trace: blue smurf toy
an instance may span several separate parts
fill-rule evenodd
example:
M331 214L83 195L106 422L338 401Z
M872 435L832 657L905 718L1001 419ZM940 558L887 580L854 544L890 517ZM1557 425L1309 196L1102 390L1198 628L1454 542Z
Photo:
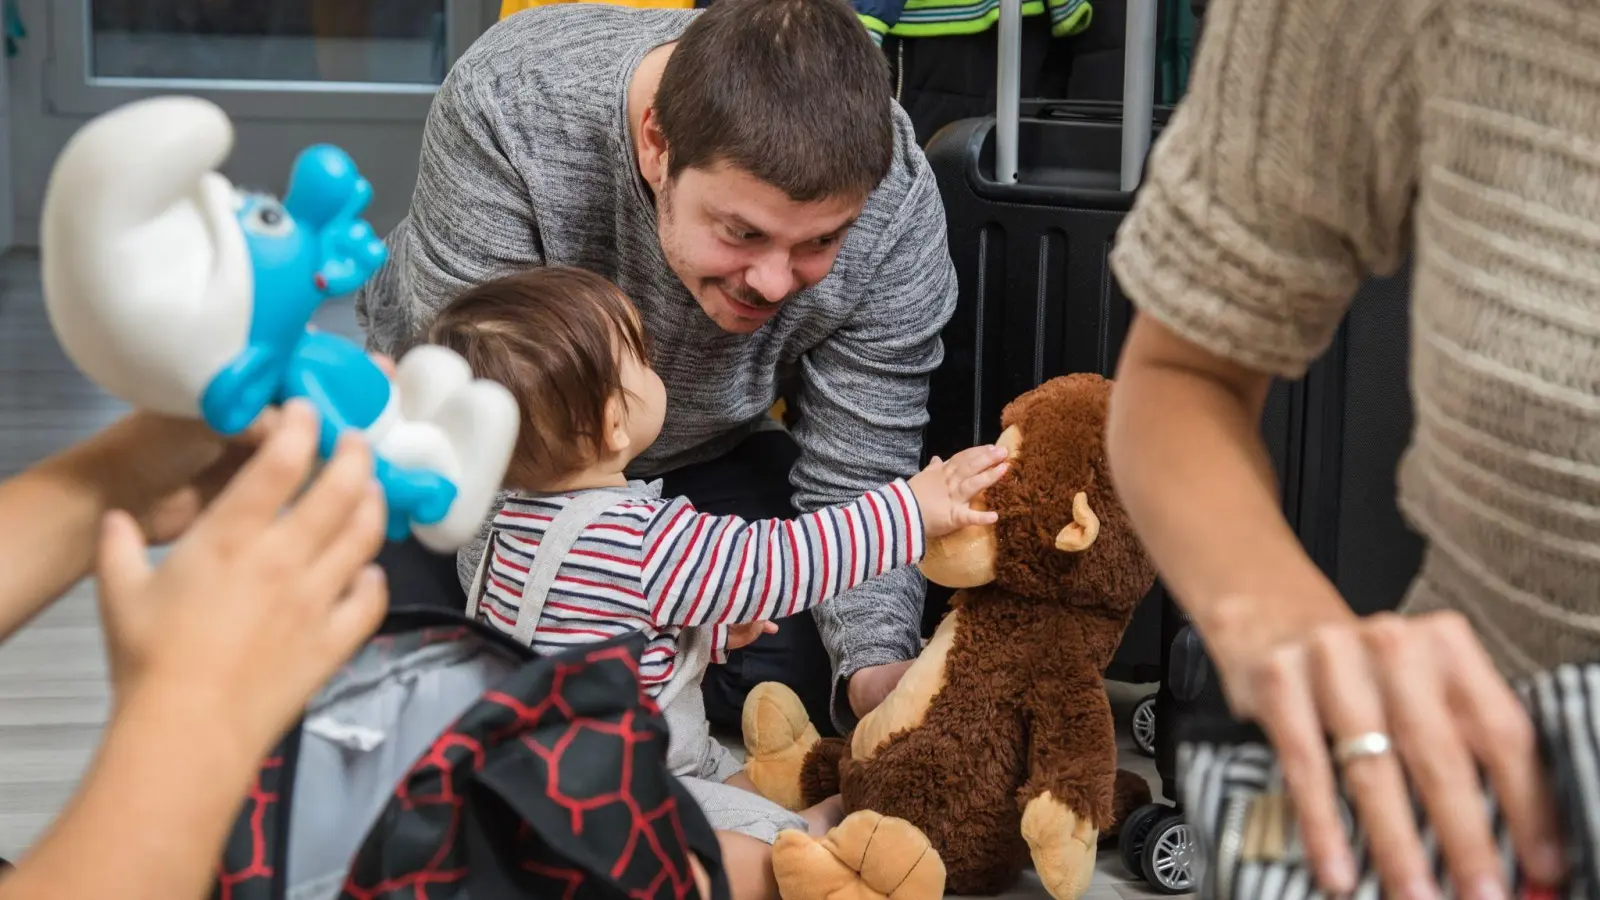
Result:
M329 456L340 433L357 429L371 441L390 512L389 538L398 540L410 532L436 551L454 550L474 536L499 488L516 436L518 415L514 398L498 383L473 379L465 361L442 346L421 345L399 360L393 380L357 345L339 336L311 330L309 322L322 302L354 292L383 267L388 252L362 215L373 196L371 186L344 151L328 145L309 147L296 158L285 197L239 191L217 171L232 146L232 126L221 109L201 99L170 97L131 103L86 124L60 154L46 192L41 247L46 302L53 327L70 358L93 381L136 407L202 419L223 435L244 431L267 407L302 396L323 415L321 454Z

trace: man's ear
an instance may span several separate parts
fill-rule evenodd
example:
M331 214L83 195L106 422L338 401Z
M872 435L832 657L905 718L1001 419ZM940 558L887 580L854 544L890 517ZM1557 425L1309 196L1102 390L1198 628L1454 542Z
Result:
M606 456L613 457L626 453L631 447L631 438L626 427L627 423L624 398L619 394L607 401L604 418L604 429L602 434L603 448Z
M654 192L659 195L667 176L668 167L667 152L667 143L659 125L657 114L652 106L646 109L642 117L638 145L638 154L641 176Z

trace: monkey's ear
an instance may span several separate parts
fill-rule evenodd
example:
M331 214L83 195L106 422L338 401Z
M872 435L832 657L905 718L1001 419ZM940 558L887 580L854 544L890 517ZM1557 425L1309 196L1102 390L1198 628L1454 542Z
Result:
M1022 442L1022 435L1018 426L1012 425L1004 430L996 441L996 446L1003 448L1008 451L1008 459L1015 460L1020 453Z
M1089 548L1097 538L1099 529L1099 520L1090 506L1085 492L1080 491L1075 495L1073 503L1074 521L1063 527L1056 537L1055 545L1058 550L1072 553L1081 552Z

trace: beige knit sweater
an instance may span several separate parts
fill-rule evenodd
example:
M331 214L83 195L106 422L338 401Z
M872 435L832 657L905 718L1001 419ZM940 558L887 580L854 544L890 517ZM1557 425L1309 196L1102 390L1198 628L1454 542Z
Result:
M1137 308L1195 342L1239 363L1296 377L1324 350L1362 278L1392 271L1408 249L1415 249L1412 374L1417 425L1399 476L1401 507L1430 544L1424 567L1405 604L1408 611L1455 608L1470 618L1504 672L1514 674L1564 661L1600 659L1600 4L1589 0L1217 0L1211 4L1189 95L1154 150L1145 188L1120 233L1111 264Z

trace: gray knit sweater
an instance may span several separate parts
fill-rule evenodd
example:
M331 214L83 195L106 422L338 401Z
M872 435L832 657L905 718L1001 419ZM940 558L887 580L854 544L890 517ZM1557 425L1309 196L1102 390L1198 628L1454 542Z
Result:
M721 454L755 429L765 427L783 377L797 375L801 459L790 476L802 511L843 502L918 470L930 374L943 359L939 333L954 311L956 287L935 180L902 109L892 107L898 140L893 166L842 245L830 276L794 299L753 336L728 335L711 322L666 264L659 245L655 208L641 185L626 117L626 88L637 63L650 50L677 37L696 12L637 9L589 3L541 7L510 17L489 30L454 67L436 97L426 126L418 182L409 215L388 238L393 260L357 298L358 317L373 348L395 354L417 341L443 303L468 285L517 269L545 263L579 265L611 278L634 300L653 341L653 364L667 385L668 409L663 433L629 474L644 478ZM866 666L912 658L917 653L924 582L914 569L901 569L816 609L815 616L840 678ZM841 726L854 724L837 691L833 709Z
M1184 336L1240 364L1295 377L1326 348L1360 279L1395 268L1407 249L1415 248L1412 375L1417 427L1398 476L1402 509L1429 542L1424 567L1405 604L1408 612L1453 608L1468 617L1502 670L1510 675L1569 661L1600 659L1600 5L1562 0L1213 0L1189 95L1155 149L1144 190L1118 238L1112 266L1137 306Z

